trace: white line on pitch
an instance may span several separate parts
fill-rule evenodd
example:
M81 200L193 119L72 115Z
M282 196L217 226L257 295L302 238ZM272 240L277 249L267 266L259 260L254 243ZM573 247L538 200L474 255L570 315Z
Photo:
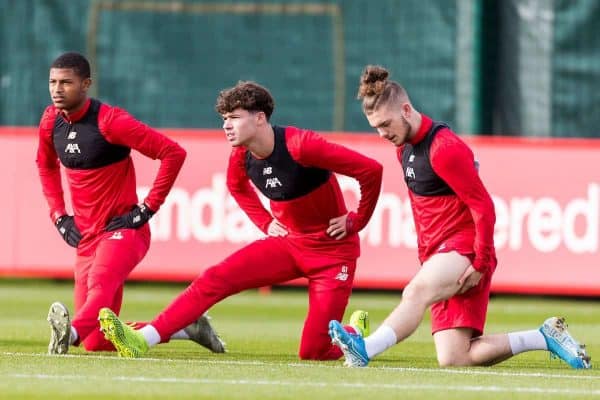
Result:
M50 357L71 358L82 360L89 359L112 360L118 360L126 362L144 362L187 363L197 363L213 365L246 365L263 366L282 365L291 367L326 368L346 368L339 364L310 362L302 363L271 362L257 361L219 360L195 359L144 358L122 358L115 356L105 356L90 354L70 354L57 356L53 356L43 353L0 352L0 355L7 356L30 357L37 357L48 358ZM365 371L371 370L401 372L431 373L442 374L471 375L512 377L532 377L560 379L600 380L600 376L594 375L558 374L554 373L532 372L509 372L488 370L481 368L463 368L459 369L443 368L429 368L374 366L365 368Z
M368 384L357 382L353 383L343 382L312 382L269 380L235 379L221 379L187 378L167 377L159 378L140 376L123 376L105 377L81 375L58 375L36 374L10 374L6 377L14 378L63 381L67 379L72 380L83 381L92 379L97 380L106 380L128 382L191 384L243 385L270 386L280 386L331 387L359 389L372 387L397 390L429 390L433 391L448 390L459 392L493 392L526 393L536 393L552 395L588 395L600 396L600 390L588 390L540 387L500 386L443 385L423 384L409 384L377 383Z

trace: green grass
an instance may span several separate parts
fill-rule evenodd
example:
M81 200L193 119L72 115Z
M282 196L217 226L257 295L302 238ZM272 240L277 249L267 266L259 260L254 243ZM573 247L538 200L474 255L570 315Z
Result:
M275 290L268 296L252 291L234 296L217 305L210 311L214 325L228 344L228 354L213 354L192 343L178 341L152 348L147 358L134 360L116 358L113 353L86 353L79 348L71 348L68 356L49 356L45 354L50 330L45 319L51 301L62 300L72 309L72 285L68 282L0 280L0 399L100 399L166 398L181 399L374 399L395 398L418 399L586 399L600 396L600 374L598 370L576 371L557 360L550 360L546 352L528 352L494 367L441 369L437 367L434 348L427 318L412 337L373 360L367 369L342 368L342 362L304 362L297 359L298 341L306 309L306 295L303 289ZM587 343L590 355L600 355L600 305L598 301L531 297L498 297L491 300L486 331L492 333L535 328L549 315L565 315L572 335ZM181 285L127 284L122 317L131 320L149 320L185 287ZM353 295L348 311L363 308L369 310L373 328L379 324L399 300L399 294L358 292Z

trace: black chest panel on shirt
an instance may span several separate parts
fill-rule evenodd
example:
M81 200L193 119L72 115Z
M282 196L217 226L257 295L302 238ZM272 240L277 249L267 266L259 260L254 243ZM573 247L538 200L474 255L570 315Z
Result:
M330 171L318 168L305 167L296 162L289 153L286 143L285 128L273 126L275 139L273 153L265 159L257 159L246 150L245 163L246 173L255 186L259 189L261 193L271 200L278 201L295 199L311 192L329 180Z
M429 131L421 141L415 145L405 144L402 150L402 166L404 173L404 179L409 189L414 193L421 196L438 196L455 194L448 184L435 173L431 165L429 152L431 144L437 132L442 128L449 127L443 123L437 122L433 122L432 126Z
M91 169L103 167L122 160L126 158L130 153L130 148L125 146L117 145L109 143L100 132L98 125L98 115L101 103L97 99L92 99L89 108L83 118L71 125L59 114L56 118L53 130L53 142L55 150L62 164L66 167L72 169Z

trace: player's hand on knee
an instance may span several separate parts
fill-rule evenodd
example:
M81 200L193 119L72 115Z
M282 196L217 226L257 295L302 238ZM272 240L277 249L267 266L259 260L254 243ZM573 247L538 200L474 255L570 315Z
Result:
M458 281L459 287L460 287L457 293L460 294L464 293L472 288L477 286L482 276L482 273L474 269L473 265L469 265L465 270L461 276Z
M112 231L123 228L136 229L146 224L155 213L155 212L146 205L142 203L142 204L134 206L131 211L125 214L112 218L109 222L106 227L106 231Z
M73 247L77 248L82 236L74 221L74 217L69 215L62 215L55 221L55 225L66 243Z

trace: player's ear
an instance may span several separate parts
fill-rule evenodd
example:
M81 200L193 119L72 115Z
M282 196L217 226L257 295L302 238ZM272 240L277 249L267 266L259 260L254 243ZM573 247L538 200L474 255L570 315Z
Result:
M410 117L412 112L412 108L411 104L407 102L403 102L401 105L401 113L404 118L408 120Z
M84 91L86 91L91 87L92 83L92 79L90 78L84 78L82 82L82 87Z
M257 121L260 124L268 124L268 121L264 112L260 111L256 113Z

